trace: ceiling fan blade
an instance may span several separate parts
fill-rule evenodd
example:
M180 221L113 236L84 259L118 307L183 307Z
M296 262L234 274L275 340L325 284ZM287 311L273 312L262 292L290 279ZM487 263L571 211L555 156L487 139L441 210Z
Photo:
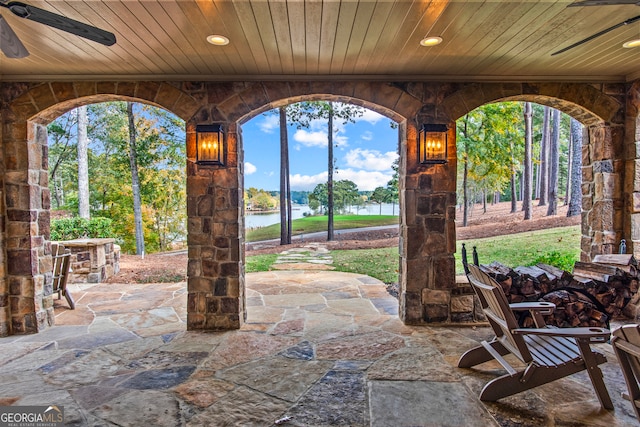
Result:
M634 17L608 28L590 36L571 45L562 49L551 54L551 57L567 51L590 41L607 33L623 26L631 24L636 22L640 20L640 15L635 17Z
M114 45L116 41L115 34L90 25L74 20L70 18L19 2L12 1L4 3L0 1L0 5L8 8L17 16L38 22L70 33L102 44L108 46Z
M568 5L567 7L594 6L619 5L636 5L640 6L640 0L584 0L582 1L577 1Z
M29 52L21 42L15 33L3 17L0 14L0 49L7 58L23 58L29 55Z

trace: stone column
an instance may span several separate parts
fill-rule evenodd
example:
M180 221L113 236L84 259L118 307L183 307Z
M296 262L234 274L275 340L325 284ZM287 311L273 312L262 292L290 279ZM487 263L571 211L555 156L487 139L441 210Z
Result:
M589 143L583 143L583 177L582 190L583 194L581 260L589 262L598 254L608 254L617 253L619 244L623 234L623 220L624 212L622 186L625 166L622 157L622 153L624 129L604 124L587 127L584 140Z
M7 279L7 262L4 250L0 250L0 337L7 336L10 334L11 316L9 301L9 289ZM5 171L3 135L4 126L0 126L0 248L6 248L5 236L7 220L4 187L5 189ZM3 115L0 115L1 120Z
M626 212L628 216L625 220L625 226L624 235L627 236L627 252L633 254L635 258L640 259L640 80L637 80L628 87L627 96L625 124L625 150L626 160L624 194L627 198L626 203Z
M45 244L49 236L49 213L50 203L47 172L48 164L47 132L45 126L33 122L17 123L13 122L6 126L14 131L10 135L3 134L4 168L4 200L6 212L6 223L2 230L6 232L4 244L6 252L6 283L0 285L0 335L34 333L54 324L50 246ZM7 329L7 308L10 309L11 326Z
M187 203L188 225L188 303L187 326L188 330L213 330L236 329L241 327L246 317L244 303L244 253L242 237L242 211L240 205L242 198L241 153L236 123L223 123L225 134L226 158L223 166L199 166L195 164L195 123L189 123L187 133Z
M407 136L405 165L401 165L400 170L406 170L406 174L401 181L400 191L401 199L401 275L400 316L406 324L446 321L450 319L450 309L451 289L455 287L455 263L454 259L455 247L456 158L455 139L455 123L449 124L448 141L448 160L447 164L423 165L418 163L417 142L417 124L411 120L407 125Z

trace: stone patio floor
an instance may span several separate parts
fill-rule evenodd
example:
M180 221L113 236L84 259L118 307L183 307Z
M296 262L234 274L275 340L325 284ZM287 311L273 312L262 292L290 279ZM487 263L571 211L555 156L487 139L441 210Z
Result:
M630 404L619 396L626 388L610 344L597 345L610 360L603 368L606 383L616 406L614 411L601 410L585 372L491 404L477 399L483 384L503 371L496 363L487 363L474 370L456 368L457 357L490 334L488 327L422 326L408 327L399 322L397 301L387 293L384 284L367 276L327 271L278 271L247 274L248 321L241 330L215 333L186 332L186 283L168 284L70 285L78 309L69 310L64 299L56 301L56 326L36 335L0 337L0 405L64 405L67 425L102 426L354 426L637 426Z

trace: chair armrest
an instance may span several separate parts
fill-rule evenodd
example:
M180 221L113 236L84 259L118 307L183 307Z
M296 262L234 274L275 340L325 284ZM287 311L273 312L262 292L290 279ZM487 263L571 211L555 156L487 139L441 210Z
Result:
M580 327L576 328L534 328L530 329L524 328L519 328L512 330L512 334L529 335L540 335L560 337L586 338L597 339L597 342L603 342L609 339L611 333L609 329L594 327Z
M612 344L630 355L640 359L640 347L629 342L621 338L615 336L612 340Z
M548 302L523 302L521 303L514 303L508 304L512 311L526 311L524 310L532 311L536 311L542 314L547 315L552 314L556 307L556 305L552 303Z

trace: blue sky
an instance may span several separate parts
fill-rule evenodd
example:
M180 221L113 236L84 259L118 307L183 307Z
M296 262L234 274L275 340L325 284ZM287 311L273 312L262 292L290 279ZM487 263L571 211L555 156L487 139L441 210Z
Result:
M391 178L393 173L391 166L397 155L398 131L390 126L391 120L371 110L365 110L363 116L356 119L356 123L348 123L344 125L339 121L334 121L335 132L334 137L334 153L336 169L333 180L347 179L356 183L359 190L368 191L380 186L384 187ZM245 188L254 187L267 190L279 190L279 119L277 114L258 115L242 126L245 161ZM312 122L309 129L299 129L289 124L290 181L292 190L301 190L312 191L317 184L327 181L327 123L325 119Z

